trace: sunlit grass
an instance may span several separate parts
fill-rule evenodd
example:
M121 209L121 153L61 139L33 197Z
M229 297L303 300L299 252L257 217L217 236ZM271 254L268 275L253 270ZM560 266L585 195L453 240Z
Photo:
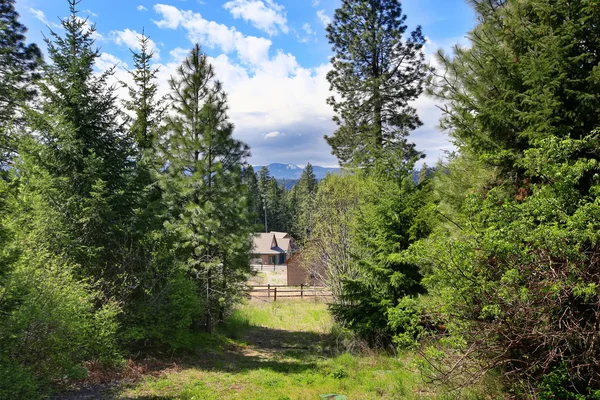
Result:
M322 394L342 394L351 399L439 399L454 398L439 388L426 384L408 354L400 357L376 353L357 355L346 353L337 354L326 344L333 322L325 304L297 300L272 303L253 301L236 311L219 335L224 339L213 341L216 347L213 351L205 346L198 352L199 364L164 373L158 377L150 377L121 391L117 396L129 399L277 399L319 399ZM492 392L481 389L461 394L461 399L497 399Z

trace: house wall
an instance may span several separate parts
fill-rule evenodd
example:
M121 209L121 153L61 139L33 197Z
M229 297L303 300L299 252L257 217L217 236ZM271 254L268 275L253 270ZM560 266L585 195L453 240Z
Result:
M301 266L300 257L294 257L288 261L287 266L287 286L298 286L308 283L308 272Z

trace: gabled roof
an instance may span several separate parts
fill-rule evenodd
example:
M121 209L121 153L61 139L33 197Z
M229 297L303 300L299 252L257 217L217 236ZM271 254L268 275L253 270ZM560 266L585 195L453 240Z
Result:
M275 234L271 233L261 233L254 236L254 244L252 252L254 254L264 254L273 255L280 254L284 252L284 250L280 248Z
M278 232L272 231L270 233L275 235L277 239L288 238L292 237L288 234L290 233L282 232Z

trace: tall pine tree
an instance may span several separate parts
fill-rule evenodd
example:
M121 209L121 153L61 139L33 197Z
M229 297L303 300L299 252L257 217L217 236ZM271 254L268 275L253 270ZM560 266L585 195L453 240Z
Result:
M204 298L204 326L210 332L241 293L240 285L245 279L244 273L249 271L249 257L252 228L246 201L247 189L242 183L242 168L249 154L248 148L244 143L232 138L233 126L228 120L226 98L219 82L214 80L214 70L197 44L178 69L178 76L170 80L173 104L173 114L167 118L166 128L167 132L164 147L167 169L163 182L167 198L171 202L176 212L170 226L179 233L181 246L191 275L197 282L200 291Z
M334 135L326 138L336 156L342 164L369 165L373 160L390 152L406 160L412 160L420 155L407 140L408 133L422 124L415 109L409 104L422 93L426 73L423 49L425 39L418 26L406 39L402 39L407 29L399 0L343 0L340 8L336 10L332 23L327 28L327 35L335 53L332 59L333 68L327 75L331 88L340 97L332 96L327 100L336 113L334 119L339 126Z

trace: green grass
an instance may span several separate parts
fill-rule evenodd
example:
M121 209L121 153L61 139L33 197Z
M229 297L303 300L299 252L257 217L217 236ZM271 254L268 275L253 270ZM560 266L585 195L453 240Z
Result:
M275 303L251 302L237 310L222 331L190 356L188 362L178 370L164 372L157 377L150 377L122 389L116 398L139 399L281 399L319 399L320 395L333 393L346 395L350 399L441 399L450 398L440 389L431 387L424 383L409 354L399 357L376 353L360 355L345 353L337 354L329 333L332 329L333 323L325 304L308 301L283 301ZM494 397L482 390L460 395L461 399L490 399Z

